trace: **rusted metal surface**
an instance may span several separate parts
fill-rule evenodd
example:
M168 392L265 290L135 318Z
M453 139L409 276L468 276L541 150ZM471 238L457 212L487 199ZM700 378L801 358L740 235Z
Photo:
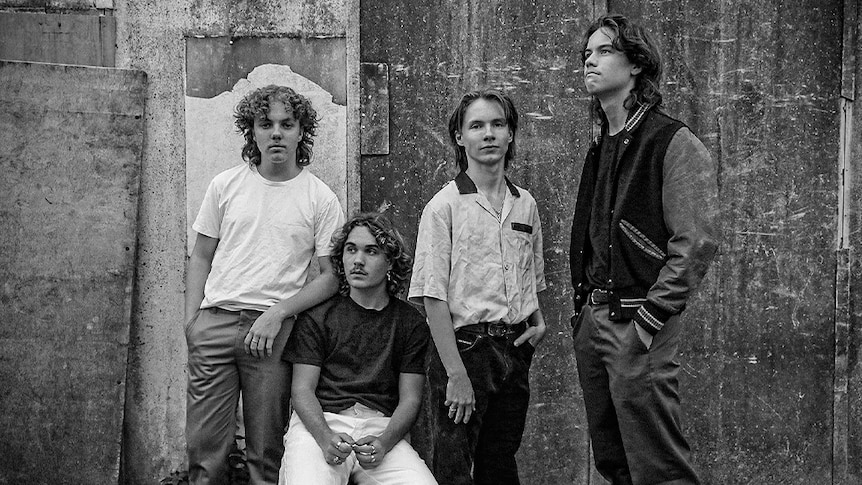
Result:
M116 37L116 20L113 16L11 12L0 12L0 59L34 62L44 62L109 67L115 67Z
M0 318L0 444L0 483L117 483L124 410L127 353L136 244L136 223L146 81L144 72L0 61L0 168L4 175L0 180L0 299L5 310Z
M360 94L361 114L360 119L361 155L385 155L389 153L389 76L388 65L384 63L361 63L360 68Z
M522 117L517 140L518 155L509 174L513 181L529 190L537 200L543 227L548 288L541 297L549 332L537 351L532 368L532 399L524 442L518 460L525 483L585 483L589 468L586 426L572 353L570 329L571 299L567 259L568 237L578 178L589 137L587 106L578 75L580 60L573 43L593 14L592 3L544 1L513 2L495 1L444 2L379 0L361 3L361 61L389 64L390 122L390 154L362 158L362 209L386 209L413 246L423 205L454 175L454 164L447 131L448 116L463 92L485 85L502 86L512 95Z
M313 81L331 93L336 104L346 105L346 80L345 41L344 37L313 39L251 37L234 38L224 37L190 37L186 43L186 95L195 97L210 98L231 90L236 82L246 77L255 68L264 64L280 64L290 66L293 71Z

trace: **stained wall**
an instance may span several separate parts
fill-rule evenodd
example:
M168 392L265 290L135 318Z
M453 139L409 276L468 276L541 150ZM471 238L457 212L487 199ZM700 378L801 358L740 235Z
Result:
M462 91L484 84L500 85L512 93L522 114L518 157L510 177L536 195L544 225L549 287L542 299L551 332L534 359L532 406L521 460L525 483L602 483L592 470L568 324L571 296L567 266L568 228L584 153L591 135L578 55L578 39L591 18L605 11L620 11L649 23L662 42L667 68L664 88L668 110L686 122L705 142L719 166L724 239L719 257L686 315L688 337L683 352L684 422L707 483L857 483L860 476L860 377L859 194L860 123L853 123L858 55L856 2L711 0L706 2L651 1L608 1L434 2L417 0L242 2L189 0L171 1L0 0L2 12L107 16L115 27L115 67L143 70L148 74L132 321L128 346L123 464L126 483L152 483L184 467L185 346L181 329L187 220L185 106L188 38L256 38L329 39L346 37L347 87L347 146L345 190L349 209L362 209L387 207L409 239L414 237L422 206L453 173L444 120ZM383 118L389 142L358 158L358 105L348 101L358 94L358 61L384 66L368 73L386 84L368 83L389 102Z

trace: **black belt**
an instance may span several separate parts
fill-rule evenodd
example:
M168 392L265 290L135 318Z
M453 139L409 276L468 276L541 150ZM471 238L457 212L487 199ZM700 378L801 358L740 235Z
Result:
M515 334L520 335L526 330L527 326L525 322L521 322L516 324L508 324L501 322L479 322L481 323L463 326L457 329L472 333L486 334L492 337L503 337Z
M607 290L597 288L592 290L589 295L589 300L588 300L591 305L596 305L607 304L610 299L610 292Z

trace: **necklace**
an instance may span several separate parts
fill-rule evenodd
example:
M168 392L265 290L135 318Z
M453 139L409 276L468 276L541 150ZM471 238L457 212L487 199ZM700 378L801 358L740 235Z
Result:
M490 197L488 192L481 190L480 191L487 201L493 213L496 217L498 221L501 220L502 214L505 198L505 185L499 187L496 191L496 197L494 198ZM498 210L497 205L500 205Z

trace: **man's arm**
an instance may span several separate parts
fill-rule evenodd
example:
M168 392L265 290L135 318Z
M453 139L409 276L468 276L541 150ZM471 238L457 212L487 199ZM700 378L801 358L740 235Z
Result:
M279 332L283 321L288 317L293 316L314 306L333 296L338 290L339 283L332 266L329 256L323 256L318 258L320 273L316 278L306 285L295 295L274 305L265 311L255 322L246 336L244 341L246 352L257 357L271 356L275 338ZM256 340L256 346L250 345Z
M378 436L366 436L356 440L354 448L358 461L363 468L375 468L382 462L386 454L407 434L415 421L420 408L425 376L421 374L401 373L399 377L399 402L385 430Z
M539 216L537 206L533 202L532 213L532 223L534 230L532 235L533 243L533 252L534 270L536 281L536 288L537 292L543 292L546 288L544 273L543 239L541 222ZM514 345L519 346L525 341L529 340L530 343L535 349L543 339L546 332L546 325L541 308L541 303L537 298L538 308L527 319L529 326L525 332L515 340Z
M528 341L535 349L543 339L546 332L546 326L541 309L539 308L528 317L528 328L513 343L516 347Z
M202 234L198 233L189 263L186 276L185 293L185 322L187 323L194 315L200 307L202 300L203 302L205 284L212 267L212 263L219 239L209 237Z
M448 376L445 405L450 407L449 416L455 423L468 422L474 410L475 402L474 391L457 347L454 328L448 302L425 296L424 302L432 338Z
M677 132L667 150L664 162L663 202L665 223L671 235L667 245L668 253L667 260L656 281L647 294L647 301L638 311L635 317L638 332L648 349L652 340L646 336L655 336L671 316L681 312L692 293L702 281L717 250L718 228L718 186L715 166L706 148L686 127Z
M323 452L324 458L328 464L332 465L344 462L345 458L352 452L353 439L345 433L334 433L325 421L322 408L315 394L320 374L320 367L312 365L294 363L293 368L293 373L291 395L291 400L295 411L306 428L314 438ZM339 458L338 463L332 462L335 457Z

